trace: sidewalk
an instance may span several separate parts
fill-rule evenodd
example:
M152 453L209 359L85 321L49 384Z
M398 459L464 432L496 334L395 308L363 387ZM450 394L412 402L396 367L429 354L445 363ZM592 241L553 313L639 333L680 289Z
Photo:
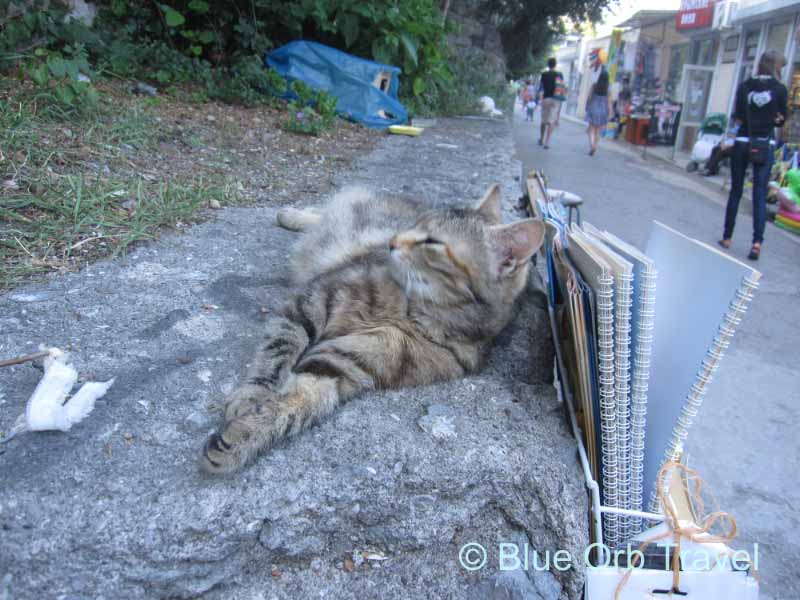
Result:
M684 170L691 159L691 153L680 151L674 151L673 147L660 145L638 146L631 144L623 139L612 139L604 138L603 143L607 142L621 150L627 150L638 154L643 160L652 159L657 159ZM711 189L715 189L726 195L728 194L729 178L727 171L722 174L706 177L702 175L702 164L698 170L688 175L696 177L699 183ZM562 115L562 119L572 123L585 126L585 122L578 118L570 115Z

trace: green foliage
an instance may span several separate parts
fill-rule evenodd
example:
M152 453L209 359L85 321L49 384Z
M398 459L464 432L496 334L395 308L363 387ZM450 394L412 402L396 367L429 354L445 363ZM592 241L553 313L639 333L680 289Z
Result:
M518 77L531 72L533 66L544 58L558 35L564 33L565 29L564 17L575 23L588 21L593 22L599 21L603 10L612 4L614 0L519 0L511 3L506 0L487 0L485 9L498 25L510 73Z
M41 48L36 50L33 57L27 61L23 72L35 85L35 96L38 101L43 101L46 113L55 104L59 110L86 112L96 108L99 101L99 93L89 81L87 76L92 72L87 59L85 49L80 45L73 46L65 45L62 53Z
M324 91L317 92L301 81L297 80L291 83L290 89L297 98L288 103L288 119L284 124L284 129L291 132L312 135L318 135L324 130L332 126L336 116L335 110L337 99Z
M453 115L478 114L480 110L478 101L481 96L487 95L495 99L496 106L508 114L510 108L513 108L513 95L510 95L504 79L498 79L496 66L489 63L485 55L477 50L453 53L450 59L450 65L454 75L451 85L441 88L435 87L425 90L420 94L407 102L407 106L414 115L438 114Z
M275 103L277 97L285 93L287 86L286 82L278 73L271 69L265 69L261 59L254 57L240 59L229 71L220 68L215 70L204 70L204 89L207 97L221 102L249 106L255 106Z
M93 35L86 28L72 22L64 23L64 11L57 6L43 10L41 2L34 2L31 8L40 10L23 10L7 15L0 33L0 69L17 68L17 75L24 81L31 82L33 96L44 113L60 115L71 112L86 112L96 108L99 100L98 90L89 82L94 73L90 65L86 44L93 42Z
M162 227L188 223L197 218L197 211L213 198L226 204L236 201L236 193L223 175L211 178L176 176L172 169L163 169L156 178L144 175L134 162L152 154L158 142L158 124L145 107L148 101L132 101L122 109L110 110L100 107L91 120L67 118L56 121L44 116L38 99L16 97L10 101L10 80L0 80L0 177L6 184L0 190L0 290L20 284L34 274L76 268L88 260L124 252L131 244L157 236ZM107 170L91 168L99 165L111 167Z
M0 65L24 64L24 76L66 108L89 105L97 93L91 86L83 86L68 75L58 77L43 63L52 55L78 66L81 73L90 64L98 75L151 82L161 89L191 88L191 97L252 105L269 101L260 96L266 91L281 93L284 85L262 67L263 54L272 48L298 38L312 39L375 61L402 67L400 98L411 107L426 111L449 110L453 87L462 88L462 83L454 79L445 37L447 30L439 10L439 0L260 0L155 0L146 3L129 0L96 0L99 11L92 30L75 21L64 23L64 10L61 2L33 0L33 10L0 10ZM38 48L48 51L46 56L35 56L31 53ZM75 48L84 62L73 62ZM297 129L316 127L304 123Z
M261 56L272 47L298 38L313 39L383 63L401 66L409 86L401 92L407 97L420 96L426 89L448 86L453 79L445 55L445 28L436 0L377 1L349 0L293 0L277 3L272 0L230 0L214 3L198 0L167 0L151 3L136 3L123 0L111 0L101 12L101 21L124 36L116 35L111 43L110 66L118 73L131 64L141 42L159 41L185 57L213 64L235 64L244 57ZM151 58L152 49L145 48L138 62L157 69L157 81L164 83L171 73L162 67L165 62L157 56ZM175 60L176 72L169 82L185 80L183 61Z

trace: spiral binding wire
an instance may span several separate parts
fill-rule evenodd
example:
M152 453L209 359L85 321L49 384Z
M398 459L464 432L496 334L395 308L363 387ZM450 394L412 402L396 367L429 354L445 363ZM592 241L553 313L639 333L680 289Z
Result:
M630 458L631 509L639 511L643 509L643 477L648 386L653 336L653 325L657 271L651 268L641 270L638 282L639 291L638 322L636 337L636 350L633 361L634 365L631 391ZM643 529L642 517L630 517L630 534L635 535Z
M615 288L614 361L616 436L617 456L618 508L631 509L630 470L630 448L631 438L629 426L630 398L630 346L632 291L633 276L629 274L618 274L615 278ZM630 525L628 516L619 516L619 533L622 543L629 539Z
M672 437L663 457L660 467L667 462L678 460L684 442L703 401L707 389L729 344L759 285L757 278L751 275L742 279L742 283L723 318L722 323L691 388L672 433ZM657 490L652 490L649 505L651 512L657 512L660 508L658 499Z
M601 431L601 449L603 460L603 496L605 506L619 507L619 496L615 412L614 373L614 355L613 332L614 325L613 306L613 278L604 272L598 279L598 290L596 295L598 363ZM604 517L604 527L605 543L610 547L615 547L620 541L618 515L607 513Z

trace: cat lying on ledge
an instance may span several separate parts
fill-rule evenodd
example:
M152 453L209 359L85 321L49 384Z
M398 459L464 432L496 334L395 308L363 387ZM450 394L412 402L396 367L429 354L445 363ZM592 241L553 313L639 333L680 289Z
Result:
M340 191L322 211L284 209L277 214L280 226L304 233L295 250L292 269L296 293L279 315L268 320L264 338L242 384L225 399L225 423L205 444L201 461L202 469L212 473L234 472L281 439L295 435L334 411L340 403L362 391L420 385L457 378L480 369L492 340L512 318L514 302L525 286L532 257L544 240L544 224L533 218L502 226L499 186L493 185L475 208L432 208L412 199L380 196L360 187Z

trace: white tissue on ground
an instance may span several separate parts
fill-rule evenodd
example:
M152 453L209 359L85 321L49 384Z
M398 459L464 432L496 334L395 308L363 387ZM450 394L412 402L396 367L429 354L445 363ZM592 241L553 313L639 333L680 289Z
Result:
M78 375L76 369L68 360L68 355L56 348L52 348L49 355L44 360L45 373L28 401L25 412L19 417L12 431L15 434L24 431L43 431L52 430L67 431L75 424L81 421L93 410L96 400L102 397L114 382L113 378L106 382L86 382L66 403L65 400L77 381Z
M482 96L479 100L481 107L482 112L487 113L493 116L500 116L504 113L501 110L497 109L494 101L491 97L487 96Z

